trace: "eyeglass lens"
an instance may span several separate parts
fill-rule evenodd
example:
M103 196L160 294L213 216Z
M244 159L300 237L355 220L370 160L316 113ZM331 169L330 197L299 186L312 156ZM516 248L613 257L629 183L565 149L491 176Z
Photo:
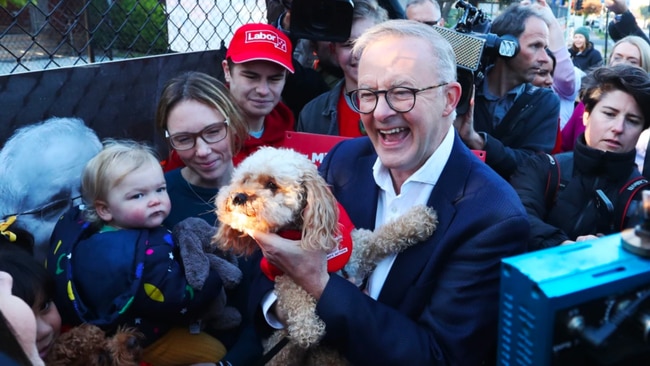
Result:
M192 148L196 145L196 140L199 136L207 143L209 144L218 142L224 139L227 135L227 122L220 122L209 125L197 133L191 133L187 132L179 133L169 136L169 140L172 147L178 150L188 150Z
M389 106L394 110L401 113L408 112L413 108L415 101L415 91L407 88L400 87L396 87L383 91L374 91L367 89L361 89L351 92L351 99L354 106L361 113L371 113L376 107L380 93L384 93L384 96Z

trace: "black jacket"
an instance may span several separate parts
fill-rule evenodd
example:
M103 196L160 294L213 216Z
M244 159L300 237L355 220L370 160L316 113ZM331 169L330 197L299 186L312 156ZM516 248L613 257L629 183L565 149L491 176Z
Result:
M527 164L520 167L512 177L511 182L521 199L528 213L531 226L531 237L529 243L529 251L560 245L564 240L574 240L580 235L611 234L619 230L610 226L615 217L601 212L596 206L596 189L602 190L612 203L616 204L620 189L633 177L640 175L635 164L635 150L625 153L605 152L588 147L585 142L583 133L578 139L573 152L573 163L572 176L563 190L559 190L555 203L547 207L545 192L548 186L549 170L553 169L546 155L541 154L530 159ZM632 227L635 222L622 222L625 227Z
M475 98L474 121L474 127L477 131L486 133L485 139L486 163L507 181L512 173L531 156L539 152L550 153L555 145L557 135L560 104L558 96L549 88L539 88L527 83L524 92L511 108L513 112L508 112L497 126L493 126L489 106L490 101L479 95ZM526 93L530 94L525 103L523 98Z
M609 32L610 37L611 36L612 40L617 41L626 36L630 35L634 35L643 38L646 42L650 43L650 39L646 33L637 25L636 20L634 16L630 11L625 11L627 12L622 13L619 21L611 21L608 26Z

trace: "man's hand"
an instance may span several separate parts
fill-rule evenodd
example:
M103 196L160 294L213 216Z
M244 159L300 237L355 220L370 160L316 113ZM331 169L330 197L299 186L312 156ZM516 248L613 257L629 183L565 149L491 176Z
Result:
M580 242L584 241L593 240L597 239L603 236L603 234L598 234L596 235L585 235L579 236L576 238L576 242Z
M550 7L545 0L538 0L534 3L529 0L524 0L520 2L520 5L527 6L533 6L540 14L543 18L546 23L550 25L554 22L558 22Z
M627 5L625 0L604 0L604 4L607 9L615 13L616 14L620 14L625 13L628 9Z
M473 123L474 109L474 102L475 88L473 85L468 110L465 114L457 116L453 124L463 141L470 149L479 150L483 150L485 146L485 142L481 136L474 129Z
M327 254L323 251L309 251L301 248L298 241L294 241L283 238L276 234L256 232L250 234L257 242L267 260L281 270L287 275L292 278L294 282L300 286L317 300L319 299L329 279L329 275L327 271Z
M603 234L592 235L590 234L591 235L586 235L578 236L575 241L567 240L566 240L560 244L562 245L568 245L583 241L594 240L599 238L603 236Z

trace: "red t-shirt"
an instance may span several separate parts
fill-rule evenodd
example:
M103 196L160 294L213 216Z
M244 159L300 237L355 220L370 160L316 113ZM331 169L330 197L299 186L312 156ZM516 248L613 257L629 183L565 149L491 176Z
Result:
M339 133L340 136L351 137L358 137L367 135L360 120L360 115L350 107L345 99L344 88L342 88L338 101L337 106L338 117Z

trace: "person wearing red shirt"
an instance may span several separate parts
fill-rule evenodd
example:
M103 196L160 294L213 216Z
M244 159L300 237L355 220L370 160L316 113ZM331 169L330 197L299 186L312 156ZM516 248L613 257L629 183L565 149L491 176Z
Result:
M366 134L360 119L359 113L353 110L346 92L357 89L357 69L358 61L352 54L352 46L355 40L367 29L388 19L387 11L379 6L376 0L355 0L350 38L345 43L333 43L332 50L345 76L331 90L317 97L303 107L298 119L297 131L304 132L351 137L358 137Z
M285 131L293 131L295 121L291 110L281 102L281 94L285 84L288 71L293 74L292 48L290 40L283 32L268 24L253 24L244 25L237 29L231 41L226 54L226 59L222 63L226 81L233 97L243 114L249 129L249 135L246 139L240 152L233 157L235 165L262 146L281 146L284 140Z

